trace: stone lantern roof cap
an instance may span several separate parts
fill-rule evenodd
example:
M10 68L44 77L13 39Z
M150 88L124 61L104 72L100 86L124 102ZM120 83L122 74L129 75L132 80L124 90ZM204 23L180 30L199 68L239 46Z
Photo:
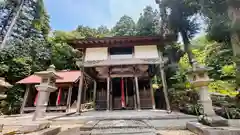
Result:
M42 77L53 77L57 79L61 79L61 77L56 74L55 67L54 65L50 65L48 69L46 71L42 71L34 73L36 75Z
M9 88L13 87L12 86L11 84L5 81L5 79L6 78L0 77L0 87Z
M188 73L203 73L211 70L214 68L208 67L207 67L203 65L198 64L195 60L193 63L193 64L192 68L188 70Z

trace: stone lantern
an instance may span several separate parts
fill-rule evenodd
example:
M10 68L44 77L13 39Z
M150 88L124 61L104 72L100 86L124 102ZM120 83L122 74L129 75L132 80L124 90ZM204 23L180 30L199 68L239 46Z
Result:
M228 125L226 120L225 119L221 117L216 115L213 108L212 103L212 101L210 95L208 91L208 84L213 80L209 78L208 73L209 70L211 70L211 68L205 67L201 65L197 65L199 64L195 61L193 61L193 66L191 70L189 70L188 74L188 78L190 83L193 88L198 88L199 90L199 102L202 106L204 115L200 116L199 118L199 122L201 122L204 124L211 126L224 126Z
M6 82L4 78L0 77L0 100L5 99L7 95L3 94L7 91L7 89L12 87L12 85L7 82Z
M34 74L40 77L41 77L41 82L40 84L35 86L38 91L38 95L36 108L35 113L33 117L33 120L36 120L37 118L41 118L45 116L46 108L47 108L47 104L49 99L50 93L56 91L57 89L57 87L55 85L56 79L62 78L57 75L56 75L55 71L55 67L56 66L52 65L45 71L37 72Z

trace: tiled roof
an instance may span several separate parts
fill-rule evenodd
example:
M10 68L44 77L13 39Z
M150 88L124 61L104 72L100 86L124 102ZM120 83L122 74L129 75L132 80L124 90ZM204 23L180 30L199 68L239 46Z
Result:
M61 79L57 79L56 82L57 83L73 83L79 80L80 76L81 76L81 72L79 71L60 71L55 73L57 74L57 75L61 77ZM37 84L41 82L41 78L39 76L35 75L30 75L32 76L29 76L17 82L19 84Z
M67 42L74 48L83 48L100 47L119 47L141 45L155 45L162 44L167 42L172 41L172 37L167 37L163 38L162 36L123 36L119 37L113 37L95 38L78 39L74 39Z

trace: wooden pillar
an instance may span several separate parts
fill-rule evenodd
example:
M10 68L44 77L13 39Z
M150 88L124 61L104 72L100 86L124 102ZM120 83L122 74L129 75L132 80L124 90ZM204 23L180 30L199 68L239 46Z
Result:
M150 89L152 101L152 109L156 109L155 103L154 92L152 86L152 82L150 77L150 83L149 81L150 87Z
M107 80L107 111L109 111L110 107L110 101L109 103L110 99L110 77L108 75Z
M87 88L82 89L84 90L83 99L83 104L86 103L86 96Z
M97 87L97 83L98 82L94 81L93 94L93 101L95 105L96 103L96 93Z
M71 106L71 103L72 91L73 86L70 86L68 90L67 104L67 108L68 112Z
M169 113L171 110L169 101L168 96L168 89L167 85L165 72L164 69L164 62L162 53L159 49L159 57L161 61L160 66L159 65L160 69L161 77L163 88L164 95L166 104L166 108Z
M20 113L21 114L25 113L24 112L24 108L28 99L28 97L30 89L30 85L29 83L26 87L26 90L24 95L24 99L21 106Z
M77 101L77 111L76 109L77 113L80 113L81 111L81 105L82 95L83 85L84 81L83 83L84 75L82 72L79 82L78 94Z
M137 86L133 85L134 89L133 88L134 92L134 96L133 94L134 102L134 109L137 109L137 105L136 96L136 87ZM135 80L134 82L134 79L132 81L134 85Z
M112 112L113 108L112 109L113 106L113 102L112 89L112 79L110 77L110 109Z
M137 98L137 109L140 110L141 109L140 102L139 88L138 82L138 78L139 77L135 76L135 85Z

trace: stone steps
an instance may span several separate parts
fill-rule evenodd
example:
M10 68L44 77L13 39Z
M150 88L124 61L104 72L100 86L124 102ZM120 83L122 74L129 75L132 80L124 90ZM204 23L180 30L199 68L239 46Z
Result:
M144 121L128 120L105 120L101 121L90 121L85 123L84 126L80 127L73 128L59 133L59 135L91 135L125 135L129 134L138 135L142 134L145 135L156 135L156 129L150 126L149 124Z
M97 129L93 129L85 130L85 131L81 128L74 128L67 130L60 133L57 135L71 135L69 134L74 135L130 135L128 134L135 135L141 135L139 134L148 135L156 135L156 130L152 128L113 128Z

